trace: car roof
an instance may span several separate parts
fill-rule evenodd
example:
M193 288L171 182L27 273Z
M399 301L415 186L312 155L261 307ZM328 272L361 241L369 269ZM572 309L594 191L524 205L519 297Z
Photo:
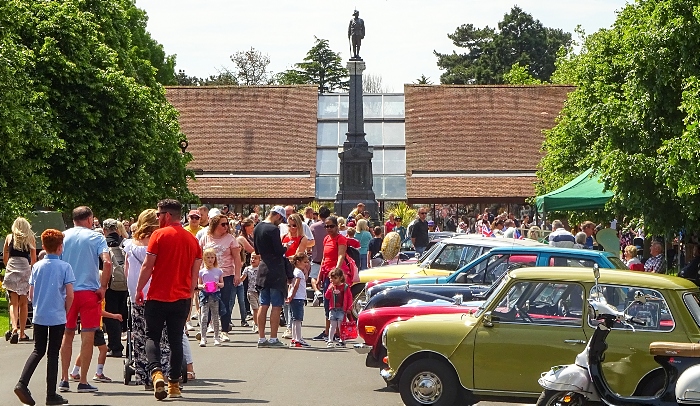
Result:
M600 268L600 276L599 283L603 284L614 285L633 286L642 288L659 289L684 290L697 290L697 286L692 282L683 278L667 275L635 271L607 269L608 268ZM514 279L524 279L529 280L583 282L594 283L593 268L573 267L524 267L511 270L508 275Z
M454 237L441 240L443 243L459 245L472 245L490 247L508 247L512 246L525 247L547 247L547 245L533 240L525 239L498 238L481 236L481 235L470 234L466 235L461 235Z
M529 253L545 253L566 254L590 256L614 256L614 254L605 251L601 251L586 249L562 248L542 244L538 246L498 247L493 248L489 253L497 253L499 252L508 253L514 249L518 249L518 252Z

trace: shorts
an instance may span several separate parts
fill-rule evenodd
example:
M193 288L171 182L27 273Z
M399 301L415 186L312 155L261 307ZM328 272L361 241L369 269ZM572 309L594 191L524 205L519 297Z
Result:
M74 294L74 300L67 314L66 330L76 331L78 316L80 316L81 324L81 331L89 332L98 330L100 328L101 310L101 304L95 291L76 291Z
M259 293L259 297L260 305L262 306L283 307L285 300L285 294L282 290L271 288L263 288Z
M309 277L312 279L318 279L319 274L321 269L321 265L313 262L311 262L310 266L310 270Z
M256 291L248 291L247 296L251 309L256 310L260 307L259 293Z
M332 308L334 309L330 309L328 320L333 321L345 321L345 312L340 308Z
M94 345L95 347L99 347L103 345L106 345L106 342L103 330L98 328L95 332L94 339Z
M293 299L290 303L291 321L303 321L304 315L304 303L307 301L303 299Z

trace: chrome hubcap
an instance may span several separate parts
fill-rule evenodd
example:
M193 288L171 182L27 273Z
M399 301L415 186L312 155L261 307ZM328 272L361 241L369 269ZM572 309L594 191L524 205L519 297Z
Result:
M443 392L442 383L439 377L435 374L431 372L422 372L414 376L411 385L411 391L415 400L422 404L433 404L439 399Z

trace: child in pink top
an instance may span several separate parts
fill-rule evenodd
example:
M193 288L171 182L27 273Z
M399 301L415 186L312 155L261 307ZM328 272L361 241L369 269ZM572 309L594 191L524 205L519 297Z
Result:
M327 344L329 348L334 346L333 340L337 330L339 332L341 324L345 319L347 312L350 311L352 304L352 293L349 286L345 282L345 276L342 270L337 268L330 272L330 279L331 283L325 293L325 297L329 304L329 314L328 318L330 322L330 327L328 336L329 340ZM335 346L344 347L345 343L341 340Z

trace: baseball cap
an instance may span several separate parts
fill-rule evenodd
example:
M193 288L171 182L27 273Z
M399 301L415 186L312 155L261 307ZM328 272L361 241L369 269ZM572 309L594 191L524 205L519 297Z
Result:
M117 227L117 220L109 218L103 221L103 228L106 229L116 229Z
M194 217L201 218L200 214L198 210L190 210L188 214L188 217Z
M222 214L218 208L211 208L209 212L209 218L213 218L214 216Z
M356 225L357 224L353 221L349 221L347 224L348 227L355 227Z
M431 226L435 225L434 221L433 220L429 220L431 221L428 221L428 225Z
M397 220L402 220L402 217L400 216L395 216L394 219Z
M276 213L282 216L282 218L286 220L286 218L287 218L285 209L281 206L274 206L271 211L271 213Z

